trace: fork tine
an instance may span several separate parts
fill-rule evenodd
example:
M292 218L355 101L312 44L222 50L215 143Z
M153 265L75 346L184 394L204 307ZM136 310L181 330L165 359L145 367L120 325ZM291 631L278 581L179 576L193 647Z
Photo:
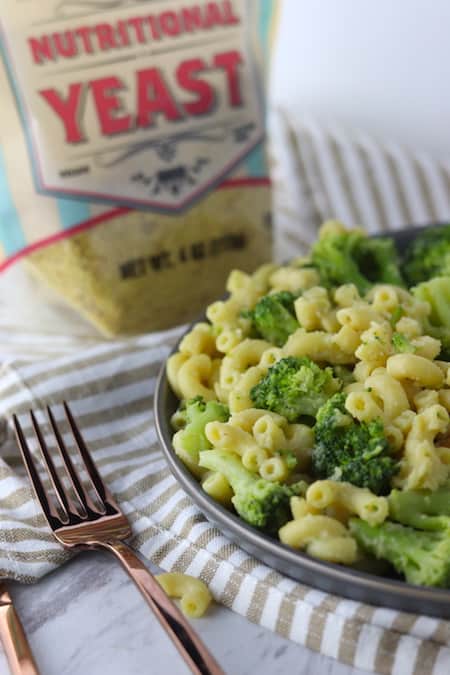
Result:
M36 497L40 504L46 518L51 528L59 527L62 523L62 521L54 506L47 497L46 491L43 485L35 465L33 457L18 419L13 413L13 422L17 440L21 454L29 476Z
M94 511L98 510L96 506L92 501L79 478L71 459L64 441L58 427L50 406L46 408L49 419L57 444L58 450L72 485L74 491L78 499L81 509L78 509L78 513L83 519L87 517L87 509Z
M61 507L63 514L62 521L68 523L70 519L69 515L70 511L68 496L55 468L54 463L42 433L36 418L32 410L30 410L30 416L35 434L38 441L39 447L50 477L58 501Z
M102 479L98 471L92 458L66 401L63 401L64 410L75 440L76 444L94 488L101 503L106 510L106 503L109 502L113 507L118 508L112 495Z

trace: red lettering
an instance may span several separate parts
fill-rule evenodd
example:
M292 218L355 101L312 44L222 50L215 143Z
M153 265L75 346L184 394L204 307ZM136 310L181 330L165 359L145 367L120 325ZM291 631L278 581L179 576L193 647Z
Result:
M49 36L45 36L45 35L40 38L28 38L28 43L30 47L34 63L41 64L45 59L50 60L54 60L54 56L52 50L51 43Z
M57 53L59 55L66 58L70 58L77 55L78 52L75 37L72 31L66 31L63 33L54 33L53 38Z
M184 29L187 32L192 32L198 29L201 30L203 27L203 22L201 14L201 10L198 5L191 8L186 8L181 10L181 13Z
M201 115L206 113L210 110L214 103L214 91L210 84L204 80L198 79L194 76L206 68L205 62L199 58L185 61L178 66L177 71L177 79L180 85L186 90L197 94L196 100L192 102L183 103L183 107L187 114L194 115Z
M137 40L140 43L145 43L146 39L144 31L143 24L144 19L141 17L132 17L127 20L127 23L134 28Z
M163 114L167 120L174 121L179 120L181 117L174 100L164 79L160 71L156 68L150 68L137 72L137 100L138 106L137 125L143 127L154 125L153 116L159 113Z
M149 17L148 15L148 22L150 29L152 38L156 40L158 40L161 38L157 22L154 16L150 15Z
M159 20L161 28L164 33L169 36L175 36L179 35L181 30L180 25L177 14L172 11L167 11L160 14Z
M221 12L219 7L216 2L208 2L205 8L204 25L202 26L206 29L212 28L217 25L223 25L223 20Z
M240 81L238 67L242 62L242 58L239 52L235 51L230 51L215 55L214 60L214 64L217 68L221 68L225 71L227 79L229 103L231 107L236 107L242 105L242 97L240 87Z
M90 37L91 27L80 27L75 30L74 33L81 38L83 45L84 51L87 53L92 53L93 49L91 41L91 35Z
M131 115L126 115L119 117L115 115L122 110L122 102L114 93L115 90L125 89L125 85L118 77L112 76L90 82L97 111L101 129L103 135L110 135L125 132L129 130L131 125Z
M94 27L97 37L100 49L103 50L107 50L111 48L115 48L118 46L113 29L111 25L106 23L98 24Z
M127 46L131 43L130 42L127 27L125 22L119 20L117 26L118 35L120 36L121 42L120 47Z
M240 19L234 13L234 9L231 0L224 0L223 2L224 20L225 25L234 25L240 23Z
M67 143L78 143L86 140L79 123L80 104L82 95L83 85L80 83L74 83L70 85L67 98L64 100L55 89L41 90L39 93L47 102L54 111L60 118L64 126Z

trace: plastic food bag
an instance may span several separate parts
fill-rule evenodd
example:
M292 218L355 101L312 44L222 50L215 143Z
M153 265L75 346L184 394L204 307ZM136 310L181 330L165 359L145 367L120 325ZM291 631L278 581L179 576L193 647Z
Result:
M249 271L271 257L270 190L264 151L264 83L274 4L270 1L223 0L218 2L74 0L4 0L0 86L0 265L4 269L20 258L48 291L49 302L60 297L106 335L134 333L163 328L190 319L222 291L228 271L234 266Z

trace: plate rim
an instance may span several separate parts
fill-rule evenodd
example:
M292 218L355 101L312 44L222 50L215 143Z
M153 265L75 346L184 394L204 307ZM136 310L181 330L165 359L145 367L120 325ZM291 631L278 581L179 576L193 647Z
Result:
M450 589L411 585L405 581L384 577L314 558L287 546L252 527L236 515L229 511L200 489L198 482L177 456L172 445L172 433L167 407L168 397L173 396L167 377L166 366L168 358L176 352L181 341L194 324L206 320L206 315L202 314L184 330L162 364L156 381L153 405L157 435L163 454L174 477L200 510L207 520L217 526L220 531L248 553L272 568L299 582L328 593L362 602L420 614L424 613L441 618L450 618ZM398 230L383 236L406 235L409 231L426 229L421 227ZM306 579L291 574L287 569L298 568L305 573ZM318 583L309 581L313 577L317 578ZM340 587L332 590L334 584ZM327 578L326 584L321 577ZM261 548L264 555L258 553ZM280 564L274 566L273 561Z

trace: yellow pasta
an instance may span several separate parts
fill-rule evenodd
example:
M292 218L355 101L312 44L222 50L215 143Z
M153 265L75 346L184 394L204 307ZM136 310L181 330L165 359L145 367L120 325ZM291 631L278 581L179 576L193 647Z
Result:
M211 594L205 583L198 579L192 576L178 573L159 573L155 578L169 597L179 599L181 610L189 617L198 618L204 615L208 608L212 600Z
M376 496L369 490L365 488L360 488L348 483L329 480L323 480L312 483L309 487L306 494L306 500L308 504L317 509L324 509L330 506L337 505L344 508L350 513L354 513L371 525L375 525L384 521L388 515L388 503L386 498Z
M355 542L344 525L336 519L321 515L307 514L303 517L290 521L279 530L280 540L285 544L298 549L305 548L307 552L328 561L350 564L357 559L357 547Z
M183 398L190 399L200 395L207 401L215 398L215 393L211 385L210 379L213 373L213 363L210 357L205 354L197 354L188 358L180 367L177 374L177 387Z
M181 341L179 347L179 352L189 354L187 355L206 354L212 357L217 356L216 343L216 339L213 333L212 326L207 323L197 323L190 332L185 335Z
M225 506L231 506L231 500L233 496L233 490L224 475L218 472L207 472L209 473L202 478L202 487L204 491L214 499Z
M284 482L290 473L285 462L282 457L275 456L277 457L271 457L262 462L259 468L259 472L262 478L271 481Z
M386 367L388 374L399 380L408 379L413 381L424 387L434 388L442 386L444 380L444 376L441 369L434 363L428 359L414 354L397 354L392 356L387 360Z
M289 501L292 518L278 530L280 542L323 560L343 564L352 564L362 555L349 531L362 521L377 527L389 518L388 498L344 481L347 476L387 496L390 487L405 490L436 490L450 480L450 362L439 359L441 342L429 334L431 306L401 286L375 284L364 294L351 282L334 288L321 285L319 272L311 264L311 259L302 259L290 265L264 265L251 275L234 269L226 283L230 297L208 306L207 321L198 323L181 339L178 352L167 360L167 378L177 397L187 400L196 396L225 403L222 421L209 421L202 430L202 448L222 449L221 462L234 457L235 468L244 467L264 490L281 490L281 500ZM341 392L345 413L336 410L329 424L342 427L342 448L360 452L355 433L365 434L364 424L380 432L379 442L368 441L362 461L369 462L382 453L387 481L344 468L320 452L328 452L325 423L314 426L313 416L296 412L297 391L286 390L282 379L273 393L270 376L286 372L276 364L289 357L308 358L321 368L334 368L333 384L327 393ZM199 467L195 449L184 447L187 405L172 416L174 451L198 479L204 491L221 504L244 514L225 475ZM284 307L272 322L289 311L294 321L286 323L290 331L274 333L274 323L267 327L251 312L261 296L288 291L277 299ZM258 405L282 411L280 400L286 397L286 418L272 410L256 408L251 393L264 377L268 379L252 394ZM319 234L345 232L340 221L327 221ZM308 374L299 370L298 393L301 401L303 380L308 387ZM349 425L355 437L344 432ZM219 463L215 468L225 471L225 465ZM334 478L314 479L319 475Z

